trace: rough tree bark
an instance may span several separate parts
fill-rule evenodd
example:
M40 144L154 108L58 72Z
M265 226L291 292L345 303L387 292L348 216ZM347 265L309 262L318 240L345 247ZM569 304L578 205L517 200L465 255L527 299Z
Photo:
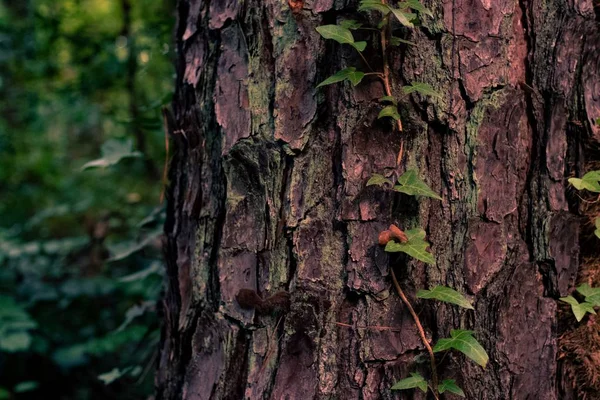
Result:
M366 79L355 89L344 83L317 90L316 84L342 67L363 65L352 49L322 39L314 28L346 18L365 20L356 10L358 1L330 0L179 0L178 52L173 138L176 150L170 169L171 187L166 228L168 282L164 303L164 331L157 378L157 399L370 399L419 398L420 394L390 392L392 383L416 369L427 375L427 364L413 321L391 286L389 267L395 268L433 340L447 336L451 328L473 329L491 357L485 370L455 354L445 356L438 370L442 376L455 378L470 399L555 399L563 397L557 366L557 297L568 294L578 270L579 222L569 210L567 176L580 173L583 139L600 140L600 130L590 122L600 115L600 34L592 0L422 0L436 14L415 30L398 32L418 45L391 50L394 93L400 98L405 131L401 134L377 117L384 86L376 79ZM437 262L435 268L402 258L390 258L377 247L377 234L393 222L404 228L424 226ZM444 201L415 200L364 185L372 173L395 174L416 166ZM475 312L413 298L415 289L444 283L472 296ZM252 289L265 298L279 291L290 292L291 306L287 312L261 312L241 309L235 297L242 288ZM429 82L443 97L401 96L401 85L415 80ZM406 157L401 166L395 165L401 136L405 137ZM377 45L367 53L371 64L378 69L382 62ZM380 330L368 326L395 327Z

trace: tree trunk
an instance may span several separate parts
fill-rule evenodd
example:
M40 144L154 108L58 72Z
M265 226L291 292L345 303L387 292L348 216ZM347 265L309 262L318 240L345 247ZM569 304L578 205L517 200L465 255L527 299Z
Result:
M172 134L176 150L171 164L166 246L168 281L164 303L164 329L157 381L157 399L369 399L424 398L420 392L392 392L389 387L413 370L428 375L428 362L412 319L394 291L388 270L393 267L433 341L448 336L451 328L472 329L491 357L486 370L454 353L438 358L441 378L455 378L469 399L557 399L562 397L557 371L557 297L566 295L575 283L579 260L579 222L569 210L567 176L581 173L584 140L600 140L600 131L591 121L600 115L600 34L591 0L422 0L435 14L415 30L396 32L417 45L392 47L390 55L394 94L399 97L404 133L377 117L384 88L380 80L369 76L355 88L346 83L316 89L317 83L346 66L369 70L351 47L323 40L314 28L349 18L367 22L368 14L357 13L357 1L329 0L218 0L179 0L177 87L174 102L175 125ZM392 222L404 229L420 226L426 230L437 265L431 266L401 257L389 257L377 244L377 236ZM373 173L394 176L413 167L444 200L417 200L365 184ZM471 296L475 311L415 298L416 289L445 284ZM428 82L442 94L441 98L402 94L401 86L414 81ZM375 35L366 31L355 34L369 42L366 58L375 70L381 70L382 60ZM395 165L402 137L405 143L404 162ZM254 309L243 309L239 294L246 294Z

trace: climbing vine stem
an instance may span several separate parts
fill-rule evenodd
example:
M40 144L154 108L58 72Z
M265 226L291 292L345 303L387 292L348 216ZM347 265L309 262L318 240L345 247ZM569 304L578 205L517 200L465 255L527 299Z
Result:
M381 71L374 71L363 54L367 45L367 41L355 41L352 31L358 29L372 30L356 20L344 20L335 25L322 25L315 29L322 37L352 46L359 54L370 72L363 72L354 67L346 67L321 82L318 87L348 80L354 86L358 85L365 76L375 76L382 81L385 95L378 100L384 105L377 118L391 118L400 134L404 131L398 108L398 100L393 93L393 85L388 56L390 46L402 43L414 45L413 43L392 35L392 18L406 28L413 28L419 18L425 16L433 17L433 13L422 5L418 0L403 0L393 5L386 0L360 0L359 11L380 13L381 19L378 25L379 38L382 55ZM441 338L433 348L429 341L419 318L397 279L394 270L390 266L390 272L395 290L410 313L430 360L430 382L416 372L411 372L409 377L400 380L392 386L390 390L405 390L417 388L426 393L430 390L436 400L444 391L465 397L464 393L452 378L439 381L435 353L453 349L461 352L484 368L488 361L488 354L472 335L472 331L457 329L450 330L451 338ZM428 251L430 244L425 240L426 234L422 228L415 228L404 231L392 224L389 229L381 232L378 239L380 245L385 247L385 252L402 252L426 264L435 265L437 259ZM366 186L376 185L412 196L424 197L439 200L443 199L421 179L417 170L409 169L397 178L397 182L393 182L383 175L373 174ZM456 305L468 310L474 309L470 301L458 291L445 286L436 286L428 290L419 290L415 297L425 299L433 299ZM441 97L430 85L424 82L414 82L402 88L405 95L416 92L424 96ZM401 134L400 147L396 161L396 168L401 169L404 156L404 138ZM338 322L337 326L354 327L353 325ZM374 329L384 329L374 325Z
M425 332L420 320L414 309L402 289L397 279L393 268L390 268L392 279L397 293L409 311L413 319L419 333L419 335L423 344L427 350L429 355L430 361L432 385L432 391L436 399L438 398L437 394L438 382L437 369L435 356L432 348L425 334Z

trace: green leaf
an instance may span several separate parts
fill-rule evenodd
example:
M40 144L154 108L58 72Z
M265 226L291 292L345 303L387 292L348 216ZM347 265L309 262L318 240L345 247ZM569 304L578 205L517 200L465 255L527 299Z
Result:
M392 118L396 121L400 119L400 117L397 110L397 107L392 105L388 105L381 110L378 116L378 119L385 118L383 117L388 117Z
M474 309L472 305L462 294L455 290L451 288L444 286L437 286L430 290L420 290L416 293L418 298L429 299L433 299L454 304L467 309Z
M594 192L600 192L600 171L590 171L584 175L581 179L577 178L571 178L568 180L576 189L581 190L586 190Z
M600 126L600 118L597 118L595 121L595 125L598 126Z
M353 30L359 29L362 25L362 24L355 20L344 20L339 23L339 25L346 29Z
M317 32L325 39L331 39L336 41L342 44L349 44L354 43L354 39L352 34L350 30L341 26L337 25L323 25L316 28Z
M414 24L411 22L416 16L415 14L402 11L402 10L391 7L389 7L390 10L399 22L403 25L407 27L413 28Z
M595 228L596 226L595 232L594 232L597 237L600 238L600 217L595 219Z
M357 51L361 52L365 50L367 43L366 41L360 41L358 42L350 43L350 45L354 47Z
M385 251L390 252L403 252L416 259L432 265L435 265L435 260L432 254L426 251L430 244L426 241L424 239L426 235L425 231L420 228L416 228L404 232L409 240L405 243L400 243L393 241L389 241L385 247Z
M23 381L14 386L13 391L16 393L23 393L31 391L36 389L39 385L40 384L36 381Z
M123 260L140 251L153 243L163 235L163 228L160 226L148 232L146 236L142 240L123 241L116 244L108 246L111 256L107 261L112 262Z
M582 320L586 313L596 314L592 303L585 301L583 303L579 303L575 298L569 295L570 296L560 298L560 300L569 304L570 304L575 317L578 322Z
M118 279L118 282L125 283L134 282L143 280L149 276L156 274L160 275L163 267L160 262L153 262L149 267L139 271L126 276L124 276Z
M342 70L331 76L319 84L316 88L331 84L346 80L349 80L354 87L362 80L365 74L360 71L356 71L356 68L352 67L349 67Z
M410 45L416 46L416 43L400 38L399 37L391 36L390 40L390 44L394 46L400 45L402 43Z
M390 102L394 104L395 105L397 105L397 100L392 96L384 96L379 99L379 102Z
M410 8L422 14L429 15L427 16L433 17L433 13L427 8L421 4L418 0L405 0L405 1L398 4L399 8Z
M101 149L102 157L84 164L80 170L84 170L92 168L105 168L116 164L125 158L140 157L143 155L139 152L133 150L132 139L127 139L123 141L114 139L110 139L102 145Z
M449 392L457 395L461 397L465 397L464 391L456 384L455 380L451 379L445 379L438 385L438 389L439 393Z
M600 296L600 288L594 288L590 287L587 283L585 283L576 288L579 293L586 297L586 301L590 301L589 298Z
M411 373L411 377L405 378L395 383L391 388L391 390L404 390L409 389L418 388L426 394L428 388L426 380L418 373Z
M5 333L0 336L0 350L10 353L24 351L28 350L31 345L32 339L31 335L26 331L17 331L13 332Z
M8 390L3 387L0 387L0 400L7 400L11 398L11 394Z
M382 4L382 2L378 0L362 0L359 6L358 11L374 11L372 10L378 11L384 14L385 15L387 15L390 11L389 7L386 5Z
M367 186L375 185L380 186L384 184L389 184L390 186L394 184L393 183L382 175L378 174L373 174L369 180L368 179Z
M442 198L436 193L425 183L419 178L416 170L412 169L406 171L398 180L399 185L394 186L393 190L400 192L410 195L417 196L422 196L442 200Z
M128 371L128 367L123 370L118 369L120 368L113 368L111 371L98 375L98 379L102 381L105 385L108 385L119 379L125 375Z
M433 349L434 352L447 351L445 350L454 349L460 351L473 361L485 368L489 359L489 358L485 350L472 335L472 331L456 329L451 331L451 338L440 339Z
M421 94L429 96L441 98L442 96L432 88L429 84L421 82L414 82L409 86L403 86L403 93L408 94L415 92L421 93Z
M32 342L32 337L28 331L36 328L37 324L21 306L15 302L13 298L6 296L0 296L0 351L11 352L27 351L30 347Z

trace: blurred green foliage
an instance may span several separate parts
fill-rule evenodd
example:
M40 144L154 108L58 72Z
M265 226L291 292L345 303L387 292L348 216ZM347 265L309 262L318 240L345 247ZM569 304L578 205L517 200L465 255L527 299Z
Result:
M175 0L1 0L0 5L0 399L143 399L151 396L159 330L156 302L162 289L161 237L164 211L159 199L163 187L160 176L166 157L160 107L170 102L173 85L172 34L175 17Z

